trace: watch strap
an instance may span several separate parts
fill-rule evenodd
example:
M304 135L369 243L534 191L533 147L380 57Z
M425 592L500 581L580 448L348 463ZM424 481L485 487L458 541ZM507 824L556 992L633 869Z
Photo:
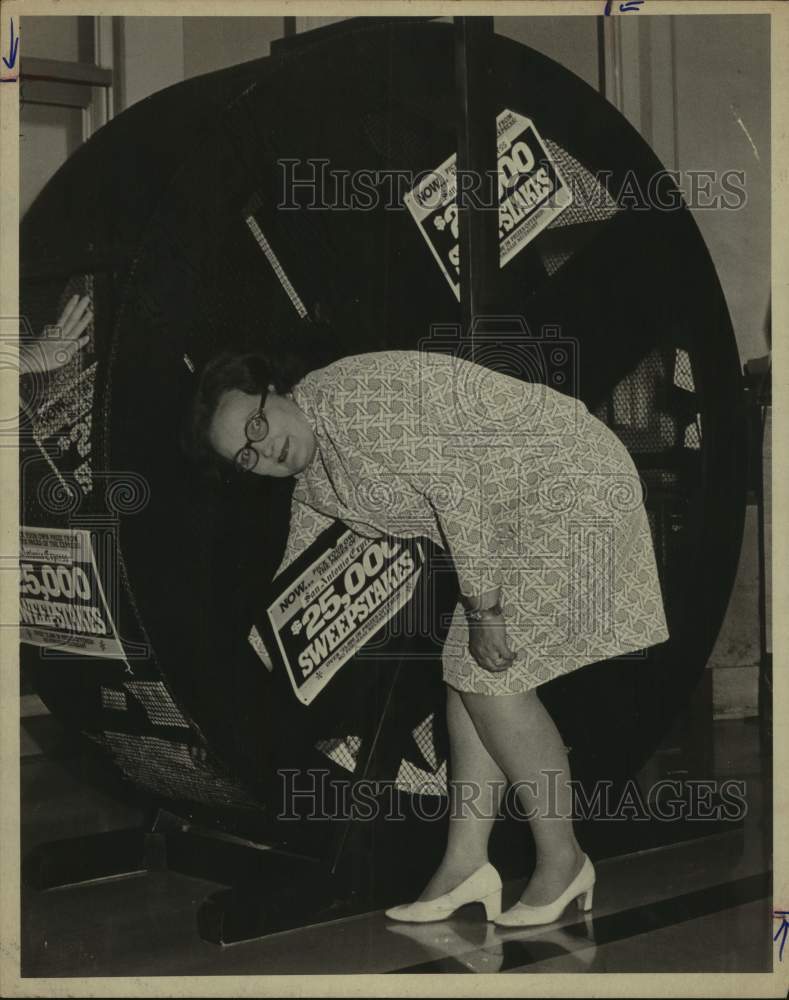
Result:
M484 608L470 609L466 609L466 616L469 621L477 623L482 621L487 617L501 617L503 613L502 607L498 601L494 605Z

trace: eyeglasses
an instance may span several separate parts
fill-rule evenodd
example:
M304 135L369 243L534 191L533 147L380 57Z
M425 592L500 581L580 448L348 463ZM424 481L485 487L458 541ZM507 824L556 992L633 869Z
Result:
M237 469L244 472L253 471L260 457L259 452L252 445L264 440L269 431L269 425L263 410L266 399L266 392L262 392L260 406L247 420L244 431L247 443L235 454L234 463Z

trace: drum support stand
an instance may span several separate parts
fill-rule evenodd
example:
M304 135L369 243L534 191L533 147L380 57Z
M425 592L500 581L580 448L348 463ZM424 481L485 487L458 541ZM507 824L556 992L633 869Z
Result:
M25 856L22 868L23 883L40 892L165 871L174 872L225 885L204 899L197 914L199 931L204 940L223 945L258 938L272 933L369 911L383 905L391 892L392 865L373 853L372 844L381 830L381 823L361 822L351 812L319 826L324 843L303 848L275 846L196 823L177 814L175 805L151 806L140 826L40 844ZM405 737L394 730L405 725L391 708L401 672L399 666L386 670L387 682L374 687L374 703L366 706L365 716L371 723L363 733L353 781L381 782L383 787L393 787L401 757L391 749L403 746ZM409 729L415 724L410 717L405 722Z

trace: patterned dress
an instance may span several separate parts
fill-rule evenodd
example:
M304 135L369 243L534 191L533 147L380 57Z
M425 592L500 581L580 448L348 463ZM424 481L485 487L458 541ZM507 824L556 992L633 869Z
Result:
M319 445L313 462L296 479L284 568L335 518L364 536L428 537L450 553L463 595L477 595L500 586L510 644L519 656L505 672L491 673L479 666L468 651L468 628L461 604L455 608L442 656L444 681L459 690L500 696L525 691L584 665L664 642L668 634L652 541L638 473L628 451L616 435L579 401L541 384L526 383L449 355L410 351L387 351L348 357L307 375L293 390L294 398L310 422Z

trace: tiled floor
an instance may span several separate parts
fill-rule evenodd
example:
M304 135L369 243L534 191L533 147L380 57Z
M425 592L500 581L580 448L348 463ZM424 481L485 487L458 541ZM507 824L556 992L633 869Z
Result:
M380 911L274 935L224 949L201 940L196 929L196 909L217 884L165 872L43 893L26 890L23 897L23 974L27 976L328 973L635 972L769 972L773 955L769 832L764 807L767 762L759 755L758 728L748 720L715 723L717 777L739 777L747 782L748 813L744 825L715 835L649 851L599 861L594 912L583 916L571 905L560 922L546 927L505 931L484 923L471 907L447 922L420 926L391 924ZM97 792L86 773L52 753L25 756L22 766L24 848L49 838L127 825L140 819L138 810L107 792ZM507 896L517 895L520 885L511 884Z

